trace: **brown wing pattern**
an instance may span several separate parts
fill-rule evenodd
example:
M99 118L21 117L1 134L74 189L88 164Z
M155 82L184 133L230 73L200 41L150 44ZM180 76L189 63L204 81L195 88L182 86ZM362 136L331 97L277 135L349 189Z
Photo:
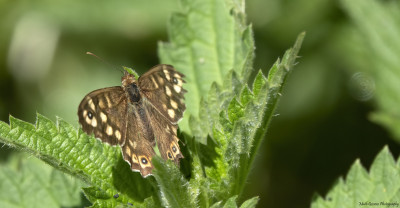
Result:
M176 70L170 65L161 64L153 67L147 72L139 78L138 82L141 92L148 100L150 104L154 106L157 111L161 113L167 120L174 124L175 124L181 119L186 108L184 101L184 95L187 91L183 87L183 83L186 83L183 79L184 75Z
M93 134L102 141L114 145L120 144L123 157L130 165L132 170L140 172L143 177L151 175L153 168L151 160L155 153L154 149L156 144L163 159L170 159L179 165L179 160L183 157L178 144L179 140L177 136L177 122L181 119L186 108L184 101L184 94L186 91L183 87L184 80L183 79L184 75L176 71L172 66L163 64L155 66L137 80L137 84L140 95L133 93L138 99L133 100L127 98L132 92L122 87L113 87L96 90L86 95L79 105L78 112L79 121L84 131L89 134ZM123 87L135 85L135 80L129 80L123 77Z
M153 130L155 139L160 153L162 158L166 160L167 159L173 160L177 164L179 164L179 160L183 157L178 144L179 140L177 136L177 130L178 126L172 123L164 117L159 115L158 111L151 105L144 105L149 116L150 121L151 120L155 122L151 122L151 126ZM142 102L148 102L146 99Z
M125 123L126 119L121 118L120 115L126 115L126 104L127 100L122 87L112 87L96 90L86 95L79 105L78 112L79 122L82 126L82 128L88 135L94 133L95 137L103 141L112 145L123 144L125 139L125 128L118 128L121 127L126 127Z
M133 171L139 171L144 178L151 174L153 167L151 162L151 158L155 153L153 148L155 144L154 139L153 132L149 125L147 114L140 104L128 104L127 109L128 113L127 122L128 123L127 128L126 140L125 144L121 146L122 152L124 159L130 164Z

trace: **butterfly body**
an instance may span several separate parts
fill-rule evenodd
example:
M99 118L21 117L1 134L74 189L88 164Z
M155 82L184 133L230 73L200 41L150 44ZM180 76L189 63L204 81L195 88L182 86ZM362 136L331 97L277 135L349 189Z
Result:
M154 67L137 79L133 74L126 72L122 78L122 86L110 87L96 90L86 95L79 105L78 112L79 121L84 131L89 134L94 134L96 138L111 145L119 145L122 151L123 157L131 166L131 170L140 172L143 177L151 175L153 167L151 159L155 153L154 149L157 145L162 158L173 160L177 165L183 156L178 145L179 140L177 136L177 123L182 117L185 109L184 98L186 91L182 88L184 76L169 65L162 64Z

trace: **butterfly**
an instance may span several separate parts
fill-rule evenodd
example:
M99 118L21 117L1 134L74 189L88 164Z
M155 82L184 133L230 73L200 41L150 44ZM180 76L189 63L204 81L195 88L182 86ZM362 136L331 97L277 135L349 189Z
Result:
M140 172L144 178L152 174L153 166L151 161L157 148L162 158L171 160L178 164L183 155L179 147L177 133L178 123L182 118L186 107L184 101L184 95L187 91L183 89L184 75L176 70L171 65L161 64L153 67L140 77L131 69L124 67L125 70L124 75L121 79L122 86L109 87L93 91L86 95L81 102L78 108L79 123L81 124L83 131L90 135L93 134L103 142L113 145L119 145L122 151L123 159L129 163L133 171Z

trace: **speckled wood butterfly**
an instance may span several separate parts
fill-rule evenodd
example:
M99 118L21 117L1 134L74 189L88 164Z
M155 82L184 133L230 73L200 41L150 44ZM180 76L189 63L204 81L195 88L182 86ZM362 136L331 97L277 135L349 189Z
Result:
M93 91L84 97L79 106L78 111L79 122L82 126L83 131L89 134L94 133L95 137L111 145L119 145L122 150L123 158L130 164L132 171L139 171L144 178L151 175L153 167L151 160L157 148L162 158L173 160L177 165L183 156L178 145L177 128L177 124L182 117L186 107L184 103L184 94L186 90L182 88L184 75L178 72L170 65L161 64L153 67L147 72L139 77L133 73L126 69L122 81L122 87L118 86L105 88Z

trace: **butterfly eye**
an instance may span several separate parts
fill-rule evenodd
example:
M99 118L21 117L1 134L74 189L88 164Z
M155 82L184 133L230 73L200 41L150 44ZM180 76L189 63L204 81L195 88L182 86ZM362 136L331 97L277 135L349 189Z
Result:
M92 112L88 112L88 114L87 114L89 119L92 119L93 117L93 113Z
M175 154L177 150L175 146L173 146L172 149Z
M173 82L174 84L178 84L178 81L176 77L173 77Z
M172 155L171 152L168 152L168 158L172 159Z

